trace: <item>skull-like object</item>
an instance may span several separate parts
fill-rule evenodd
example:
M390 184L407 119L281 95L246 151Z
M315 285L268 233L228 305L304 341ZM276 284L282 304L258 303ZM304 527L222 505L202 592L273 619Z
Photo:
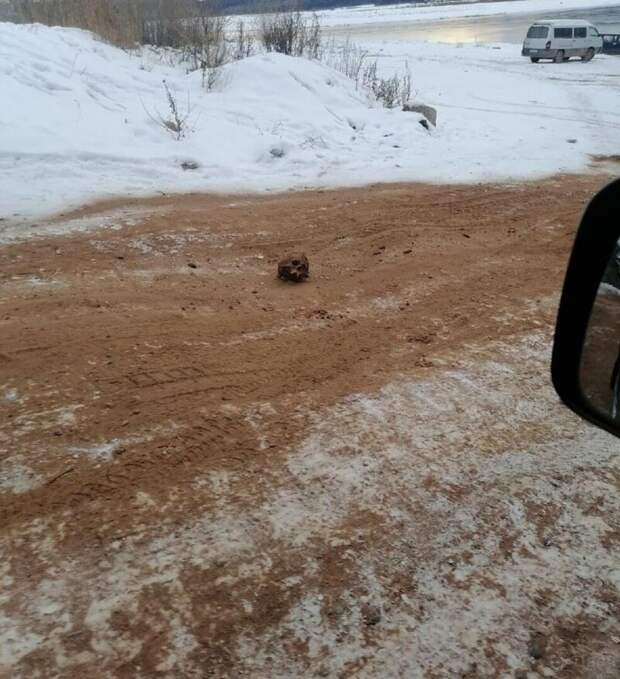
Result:
M281 260L278 264L278 278L289 281L296 282L300 282L306 279L309 275L309 262L305 254L298 254Z

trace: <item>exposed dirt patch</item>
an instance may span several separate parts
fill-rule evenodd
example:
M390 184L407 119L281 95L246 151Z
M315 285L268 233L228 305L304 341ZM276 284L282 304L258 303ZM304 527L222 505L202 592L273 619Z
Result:
M548 379L548 350L563 273L579 216L603 177L574 177L510 186L385 186L260 197L190 196L96 206L29 229L27 241L14 227L0 252L1 422L0 524L3 528L0 666L11 676L104 676L109 677L490 676L545 667L561 676L617 677L620 659L618 608L618 477L613 442L603 434L593 434L556 404ZM311 263L310 279L296 286L276 279L277 261L291 252L306 252ZM545 654L533 659L527 648L533 634L546 634ZM577 620L577 636L564 633Z

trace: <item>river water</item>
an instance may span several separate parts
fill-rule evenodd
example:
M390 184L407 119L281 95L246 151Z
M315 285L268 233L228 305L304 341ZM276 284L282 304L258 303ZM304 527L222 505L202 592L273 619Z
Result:
M336 36L348 35L354 40L362 41L401 40L425 41L456 43L484 43L501 42L519 44L523 41L528 27L537 20L544 18L568 19L573 18L588 20L598 28L600 33L620 33L620 3L617 7L598 8L560 12L552 12L474 17L409 23L402 19L392 22L370 23L362 25L342 26L324 29L326 33Z

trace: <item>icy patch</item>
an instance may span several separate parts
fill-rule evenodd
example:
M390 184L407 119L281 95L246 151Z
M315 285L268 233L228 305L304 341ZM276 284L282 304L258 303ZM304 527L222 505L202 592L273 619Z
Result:
M120 452L124 449L152 439L160 435L169 435L179 431L179 426L174 423L164 426L160 426L151 428L148 433L139 433L121 438L115 438L109 441L105 441L85 446L74 446L69 448L68 451L75 458L82 456L87 456L94 460L103 461L109 461L113 458L115 453Z
M82 404L74 404L36 412L27 412L13 419L15 434L21 435L38 430L45 430L61 426L71 426L77 423L76 411L84 407Z
M83 455L98 460L111 460L115 452L116 452L126 444L128 443L129 439L113 439L113 440L106 442L89 446L79 447L69 447L68 452L72 454L75 459ZM140 441L140 438L135 438L131 441L135 443Z
M24 291L29 289L58 288L67 287L66 281L54 275L53 277L33 276L26 277L17 275L12 277L3 284L0 298L4 301L8 301L15 298L15 296L24 294Z
M375 310L384 311L392 311L397 310L402 302L398 296L392 295L386 295L386 296L374 298L369 303L371 307Z
M14 667L23 658L40 646L44 638L40 635L19 630L11 625L11 620L0 613L0 669Z
M4 392L4 399L8 402L16 402L18 399L18 394L17 389L13 388L9 388L11 389L6 389Z
M40 476L24 465L13 459L4 460L0 469L0 490L16 494L25 492L36 486L40 480Z
M20 242L31 238L42 237L60 236L77 233L84 233L100 229L108 229L118 231L136 225L148 215L154 214L158 211L144 208L123 209L123 208L87 217L76 217L68 219L58 218L52 221L42 221L38 223L33 223L24 218L14 218L4 222L0 221L0 245L5 245ZM30 278L30 285L37 285L37 278ZM59 205L54 208L68 207L65 205ZM2 158L0 153L0 167Z
M158 672L173 672L178 667L179 663L189 656L199 645L198 641L195 637L190 626L180 613L178 613L170 618L169 622L170 632L166 658L155 667Z
M35 288L57 286L62 286L63 284L59 281L52 279L43 278L38 276L31 276L21 280L25 284ZM17 280L20 280L18 276Z

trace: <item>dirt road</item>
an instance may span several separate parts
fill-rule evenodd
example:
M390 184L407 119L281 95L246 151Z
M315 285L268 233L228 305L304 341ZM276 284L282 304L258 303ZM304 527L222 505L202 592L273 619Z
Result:
M617 677L620 673L620 467L616 440L587 426L558 405L547 378L551 333L565 263L580 213L604 178L572 177L510 186L388 186L259 197L189 196L95 206L46 224L0 228L0 371L0 526L0 675L8 677L540 677ZM275 280L277 258L301 250L310 257L311 279L297 286Z

